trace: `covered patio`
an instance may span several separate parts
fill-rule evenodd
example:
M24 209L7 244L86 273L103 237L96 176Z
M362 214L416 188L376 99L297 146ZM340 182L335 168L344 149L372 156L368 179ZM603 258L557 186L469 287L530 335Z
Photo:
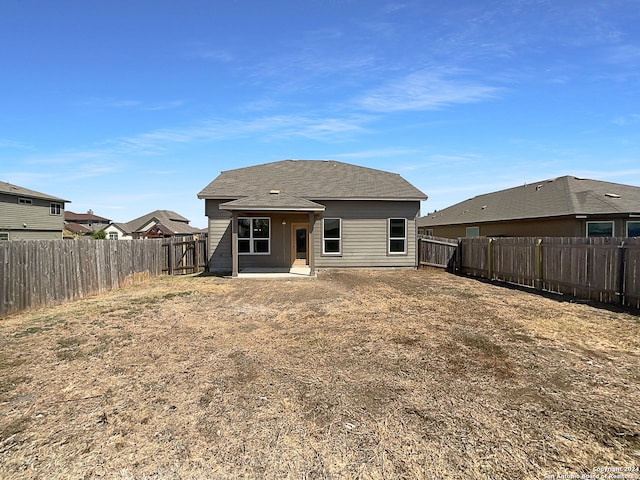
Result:
M314 225L317 217L326 209L323 205L276 190L272 190L266 194L256 194L220 204L219 208L231 213L231 233L232 277L248 278L269 275L286 275L292 277L315 277Z

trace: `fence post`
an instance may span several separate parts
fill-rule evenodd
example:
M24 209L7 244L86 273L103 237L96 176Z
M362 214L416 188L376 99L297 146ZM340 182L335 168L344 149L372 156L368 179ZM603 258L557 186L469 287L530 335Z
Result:
M193 245L194 252L193 257L193 272L194 274L199 272L199 238L195 239L194 238Z
M543 261L542 244L543 240L539 238L536 240L535 251L535 287L538 291L543 289Z
M619 297L620 304L624 306L625 300L625 279L626 257L626 248L625 241L622 241L621 245L618 246L620 254L619 255L619 261L618 270L619 274L618 281L618 289L617 293Z
M487 278L488 280L492 280L493 274L493 251L492 253L493 240L491 237L489 240L488 238L487 249Z
M173 243L171 237L170 239L169 237L167 246L168 250L168 255L167 259L168 263L168 275L173 275Z
M463 256L462 238L458 238L458 243L456 249L456 261L455 272L458 274L462 274L463 270L463 259L462 254Z

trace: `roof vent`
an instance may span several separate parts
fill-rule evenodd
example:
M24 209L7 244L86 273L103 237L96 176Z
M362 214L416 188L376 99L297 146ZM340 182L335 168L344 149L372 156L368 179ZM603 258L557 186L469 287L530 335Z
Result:
M611 193L606 193L604 194L606 197L613 198L621 198L619 194Z
M538 184L535 189L537 191L541 190L543 186L542 184Z
M483 210L487 208L487 205L484 205L480 208Z
M276 189L272 189L271 191L270 189L270 194L277 195L275 194L280 194L280 190Z

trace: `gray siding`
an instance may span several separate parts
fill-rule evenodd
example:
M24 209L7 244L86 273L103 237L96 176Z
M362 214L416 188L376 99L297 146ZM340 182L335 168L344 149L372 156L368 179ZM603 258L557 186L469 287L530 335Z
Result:
M231 271L232 267L231 248L231 219L209 219L209 224L208 239L209 243L208 248L210 253L209 262L209 271L215 272L218 271Z
M232 267L231 248L231 217L229 213L219 209L219 204L225 201L206 200L205 205L205 213L209 219L208 226L208 251L210 252L209 263L209 271L214 272L226 272L231 271Z
M0 231L10 233L10 239L20 240L23 239L61 239L64 226L64 204L60 202L62 207L61 215L50 215L50 202L52 201L32 198L32 205L26 205L18 204L18 197L4 194L0 194Z
M328 255L322 255L322 219L317 219L315 227L316 233L315 237L316 267L321 268L346 267L413 267L417 266L416 247L416 224L415 220L420 208L419 202L346 201L342 202L325 202L326 210L323 218L342 218L342 256ZM388 255L388 218L407 218L407 251L405 255Z
M416 217L419 213L420 205L418 201L395 202L373 201L330 201L322 202L327 207L323 215L316 216L313 237L316 267L322 268L345 267L413 267L417 266L416 245ZM271 255L239 255L239 268L256 267L288 267L291 263L291 223L308 223L308 214L292 214L271 212L271 214L257 213L252 216L271 217ZM210 271L230 271L232 267L230 214L218 208L224 200L206 200L205 212L209 219L209 249L210 253L209 266ZM322 218L323 218L342 218L342 256L322 255ZM388 218L407 218L407 253L402 255L391 255L387 253L388 231Z
M9 232L9 240L60 240L63 238L62 232L56 231L25 231L15 230ZM0 230L0 231L5 232L7 230Z

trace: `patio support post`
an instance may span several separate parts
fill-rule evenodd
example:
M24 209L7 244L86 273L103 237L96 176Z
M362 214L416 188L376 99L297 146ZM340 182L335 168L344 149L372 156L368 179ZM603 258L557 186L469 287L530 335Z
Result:
M231 248L232 252L232 277L238 277L238 215L236 211L232 212L231 222L232 244Z
M313 212L309 212L309 237L308 241L309 243L308 249L309 247L309 259L310 275L313 276L315 275L315 264L314 241L314 220L315 220Z

